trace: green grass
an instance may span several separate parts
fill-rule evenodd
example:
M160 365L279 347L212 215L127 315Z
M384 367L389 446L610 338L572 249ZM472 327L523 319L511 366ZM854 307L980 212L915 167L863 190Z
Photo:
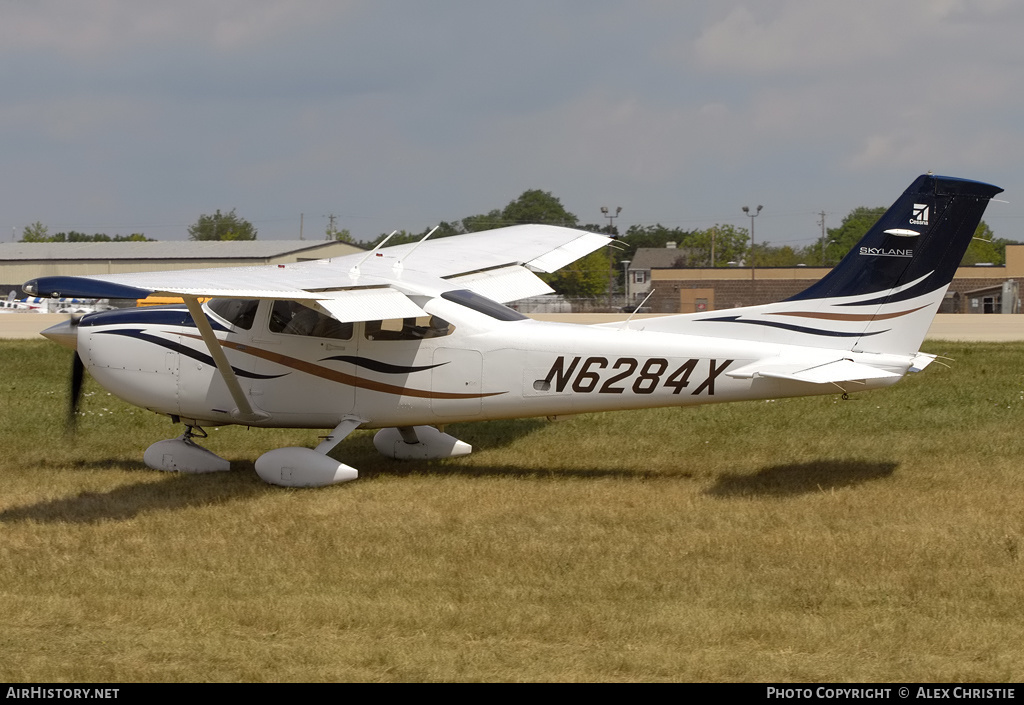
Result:
M841 400L836 396L579 416L553 423L534 419L448 426L448 431L474 445L474 455L446 461L398 464L375 454L371 432L355 432L336 453L362 473L355 483L314 490L290 490L264 485L251 469L253 460L271 447L315 444L316 432L212 428L206 446L234 463L234 472L184 477L147 470L140 461L145 446L180 432L167 419L123 405L90 381L76 438L62 433L69 354L51 343L0 343L1 458L0 525L1 681L1021 681L1024 498L1021 469L1024 445L1024 345L929 343L927 350L956 358L951 370L935 365L891 388Z

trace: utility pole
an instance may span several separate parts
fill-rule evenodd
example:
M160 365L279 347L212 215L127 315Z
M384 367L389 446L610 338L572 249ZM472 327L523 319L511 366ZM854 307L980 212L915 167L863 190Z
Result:
M819 224L821 228L821 252L822 266L826 265L825 262L824 254L826 238L825 225L826 211L822 211L817 214L820 216Z
M328 229L326 234L325 239L331 239L334 237L335 229L335 221L336 217L333 213L328 216L329 224Z

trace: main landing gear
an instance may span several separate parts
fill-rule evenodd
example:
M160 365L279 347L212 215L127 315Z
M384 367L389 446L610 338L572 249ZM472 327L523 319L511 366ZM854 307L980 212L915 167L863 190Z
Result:
M276 485L294 487L314 487L340 483L357 479L358 470L327 456L332 449L366 420L355 417L345 417L331 433L314 449L299 447L278 448L263 454L255 462L256 473L266 482ZM470 454L472 446L430 426L383 428L374 436L374 447L384 456L402 460L444 458ZM184 433L177 438L158 442L149 447L144 454L145 465L157 470L191 473L221 472L230 470L230 462L196 444L193 438L206 438L207 434L198 425L187 425Z
M186 424L186 431L176 439L165 440L153 444L144 452L144 462L148 467L158 470L196 474L229 471L231 466L229 462L195 443L192 438L206 438L208 434L200 427Z

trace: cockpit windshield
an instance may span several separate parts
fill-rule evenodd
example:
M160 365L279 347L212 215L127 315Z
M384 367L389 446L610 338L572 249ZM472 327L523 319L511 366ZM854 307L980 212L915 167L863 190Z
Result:
M452 290L441 293L441 297L447 300L461 305L500 321L510 321L525 320L526 316L500 303L469 290Z

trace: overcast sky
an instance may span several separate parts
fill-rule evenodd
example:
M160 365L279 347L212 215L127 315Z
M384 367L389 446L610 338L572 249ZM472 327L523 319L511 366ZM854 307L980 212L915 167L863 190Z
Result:
M1006 203L992 203L985 218L998 237L1024 240L1024 3L1008 0L861 0L855 3L818 0L543 0L266 1L0 0L0 236L20 239L24 226L40 220L52 233L69 230L183 239L200 214L233 209L257 227L260 239L298 239L302 213L305 239L323 239L329 213L359 240L398 228L412 231L504 206L528 188L549 191L584 223L602 222L600 206L622 207L619 227L656 224L693 229L721 223L749 226L740 206L765 205L756 222L756 241L802 246L817 237L820 210L832 228L854 207L889 205L916 176L927 171L987 181L1005 188Z

